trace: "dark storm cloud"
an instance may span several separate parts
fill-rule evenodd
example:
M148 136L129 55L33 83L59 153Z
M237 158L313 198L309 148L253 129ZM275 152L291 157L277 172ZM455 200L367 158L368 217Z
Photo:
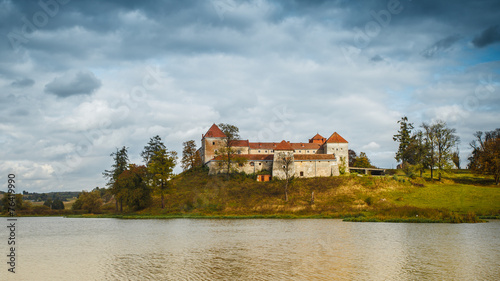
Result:
M500 25L493 25L484 30L481 34L475 37L472 42L475 47L480 48L484 47L491 44L498 42L500 42Z
M35 82L34 80L27 78L21 78L23 79L18 79L12 82L11 85L12 87L21 88L33 86Z
M57 96L62 97L68 97L74 95L88 95L92 93L98 89L101 85L101 81L95 77L94 73L87 71L79 71L75 73L70 73L56 78L45 86L45 92L51 93Z
M460 35L456 34L447 37L438 41L423 51L422 50L421 55L427 58L431 58L438 53L444 51L446 51L451 48L452 45L458 41L461 37Z

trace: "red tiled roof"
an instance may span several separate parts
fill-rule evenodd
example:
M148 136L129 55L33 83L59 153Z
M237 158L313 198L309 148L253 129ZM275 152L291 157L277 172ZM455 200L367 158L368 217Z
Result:
M326 142L329 143L348 143L347 141L336 132L334 132L328 139Z
M274 155L272 154L235 154L234 156L233 154L233 159L239 157L244 158L248 160L261 161L268 160L272 161L274 159ZM220 155L216 157L211 160L220 160L224 159L224 155Z
M326 139L322 136L317 133L313 138L309 139L309 143L320 143L320 144L324 143Z
M231 142L230 140L230 145L234 147L248 147L249 145L249 141L247 140L232 140Z
M321 144L317 143L290 143L290 144L294 150L307 149L319 149L321 146Z
M249 145L250 149L274 149L276 147L277 143L273 143L257 142L250 142Z
M214 123L203 137L204 138L208 137L213 138L222 138L226 137L226 136L215 123Z
M283 141L278 144L274 149L275 150L292 150L293 152L293 148L290 143L285 141L284 139Z
M303 160L334 160L337 158L332 154L294 154L294 160L298 161Z
M259 142L255 143L253 142L249 142L249 145L250 149L267 149L272 150L276 148L279 144L280 143L269 143ZM321 146L321 144L315 143L289 143L294 150L303 149L319 149Z

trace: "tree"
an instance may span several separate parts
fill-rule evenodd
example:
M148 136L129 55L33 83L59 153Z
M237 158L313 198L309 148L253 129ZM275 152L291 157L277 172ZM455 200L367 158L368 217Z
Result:
M143 209L149 206L152 200L151 193L151 187L147 183L147 169L144 165L139 166L134 164L130 164L127 170L120 174L116 181L116 185L118 186L120 191L118 195L124 200L126 204L130 209L137 210Z
M24 209L29 209L30 205L25 204L22 194L4 193L2 198L1 200L1 204L3 207L3 211L8 213L9 207L15 211L21 210Z
M120 205L120 211L124 210L123 209L123 197L121 196L123 193L118 185L116 185L116 181L118 178L127 168L129 160L128 157L128 148L124 146L120 149L116 148L116 152L111 153L110 156L113 157L114 162L111 170L105 170L102 175L109 180L107 184L110 188L111 193L114 195L116 203L116 209L118 212L118 202Z
M446 169L450 169L452 166L452 148L459 142L459 138L456 134L456 129L452 128L448 128L446 123L442 121L437 121L433 126L435 131L436 141L435 145L437 150L437 165L439 173L439 179L441 182L442 175L442 171Z
M370 161L365 152L360 152L360 155L356 158L354 162L353 167L366 168L371 168L374 166L372 166Z
M431 181L433 178L433 171L435 167L436 160L435 143L435 132L432 126L428 124L424 123L422 123L422 127L425 131L424 132L424 136L425 146L427 149L425 160L430 170L431 174Z
M181 162L181 166L184 172L192 168L197 166L201 166L202 164L201 156L200 155L196 148L196 145L194 140L190 140L183 143L183 154Z
M64 210L65 208L64 203L59 198L55 198L53 202L52 209L57 210Z
M457 150L452 153L452 160L455 165L457 169L460 169L460 160L459 151L457 147Z
M429 146L424 137L424 133L421 131L417 131L412 138L412 141L408 149L412 151L413 155L412 159L416 169L420 172L420 176L421 178L425 169L429 167L429 157L428 159L429 151Z
M64 204L57 196L54 200L50 199L50 198L45 201L43 205L49 207L50 209L57 210L62 210L66 207L64 207Z
M161 149L161 150L154 153L149 164L147 168L148 174L152 175L152 179L153 185L159 192L161 196L161 208L164 208L164 193L167 187L169 181L174 175L173 171L175 167L177 158L177 154L175 151L169 152L165 149Z
M348 151L349 164L348 162L349 166L350 167L354 167L354 163L357 157L357 155L355 151L350 149Z
M152 137L141 153L141 157L142 157L145 164L148 165L151 160L151 159L155 153L156 152L166 148L165 144L161 140L160 136L156 135L156 136Z
M469 163L468 167L475 173L487 175L493 175L496 185L499 185L500 179L500 128L497 128L496 130L484 133L484 139L483 136L483 132L479 131L475 133L476 140L473 140L470 144L473 149L472 155L469 158Z
M224 168L226 168L226 174L228 179L231 171L231 167L233 162L236 151L233 149L234 141L240 139L239 130L236 126L228 124L221 123L217 125L225 135L223 142L223 146L217 151L216 155L221 155L223 159L221 163Z
M52 199L48 198L50 199L48 199L44 202L43 206L46 206L50 208L51 210L52 208L53 203Z
M424 123L421 125L425 130L425 138L428 149L428 161L431 172L431 179L433 179L433 170L437 167L439 174L439 180L441 180L443 170L447 169L451 167L452 153L451 149L459 142L459 138L456 134L456 129L452 128L448 128L446 123L442 121L438 121L431 125Z
M397 134L393 136L393 140L399 142L399 147L396 153L395 159L402 162L403 167L408 164L410 158L411 152L408 148L412 141L411 133L413 129L413 123L408 123L408 118L405 116L398 121L400 125L400 129Z
M288 199L288 193L289 183L292 178L294 171L293 173L294 158L292 153L288 153L284 151L276 153L277 155L278 160L276 161L278 166L278 170L279 170L283 173L285 182L284 190L285 194L285 200L287 203Z
M100 192L97 190L95 190L91 192L83 191L79 194L78 198L74 203L72 206L73 211L74 210L85 210L89 212L87 213L99 213L101 207L103 203L100 196Z

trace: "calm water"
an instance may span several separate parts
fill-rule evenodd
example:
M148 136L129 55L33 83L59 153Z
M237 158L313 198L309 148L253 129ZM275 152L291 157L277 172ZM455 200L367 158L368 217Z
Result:
M76 219L62 218L20 218L17 223L17 266L15 275L7 272L7 234L5 225L0 232L5 242L0 242L3 258L0 280L500 280L500 221L480 224L405 224L379 223L350 223L337 220L208 220L183 219L161 220Z

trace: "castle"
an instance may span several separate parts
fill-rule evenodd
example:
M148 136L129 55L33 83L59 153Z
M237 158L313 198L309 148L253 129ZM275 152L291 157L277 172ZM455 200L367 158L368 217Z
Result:
M271 142L250 142L247 140L234 140L230 142L235 158L243 159L244 161L235 161L233 169L239 172L244 172L248 174L264 174L267 172L273 177L283 179L286 175L303 178L304 177L316 177L335 176L339 175L341 170L348 172L348 142L336 132L335 132L327 139L318 134L313 137L306 143L291 143L284 140L279 143ZM222 163L224 158L216 153L225 147L226 136L216 124L213 124L206 133L202 135L201 146L199 150L203 163L208 166L210 174L216 174L225 171ZM283 159L288 159L286 166Z

